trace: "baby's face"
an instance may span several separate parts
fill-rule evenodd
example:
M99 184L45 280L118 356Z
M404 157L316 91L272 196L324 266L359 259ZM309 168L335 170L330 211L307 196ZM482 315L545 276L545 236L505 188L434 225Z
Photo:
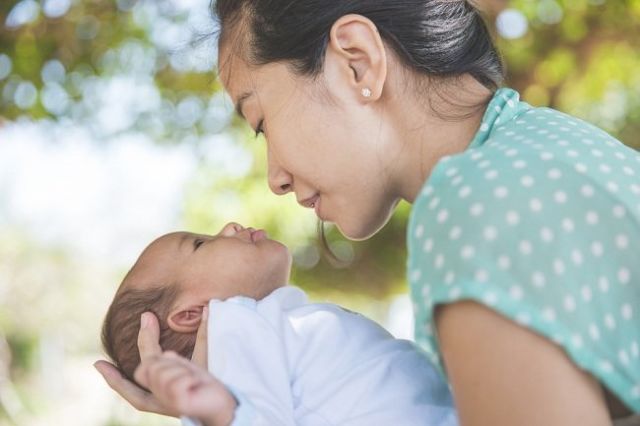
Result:
M262 297L274 289L287 284L290 274L291 256L286 246L276 241L268 239L264 231L245 228L236 223L229 223L215 236L178 232L164 235L150 244L141 255L127 281L139 288L155 285L177 283L180 289L180 302L192 305L205 305L211 298L224 299L238 294L257 298Z

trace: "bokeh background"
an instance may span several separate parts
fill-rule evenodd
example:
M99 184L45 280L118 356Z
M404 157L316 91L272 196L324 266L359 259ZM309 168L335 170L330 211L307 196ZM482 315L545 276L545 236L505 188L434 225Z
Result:
M118 283L144 246L156 236L177 228L212 234L230 220L265 228L292 248L295 260L293 282L305 288L314 300L330 300L371 316L400 337L411 337L411 307L406 296L404 232L409 206L402 204L388 226L372 240L356 243L345 241L329 226L329 243L344 263L335 264L323 258L317 244L315 216L297 206L293 196L280 200L269 192L266 182L264 139L255 139L248 127L233 116L233 108L216 78L216 25L210 14L208 0L0 0L0 425L177 425L177 420L136 412L112 393L91 366L100 356L99 329L105 311ZM550 106L594 122L637 150L640 142L640 0L479 0L508 66L508 85L517 89L530 104Z

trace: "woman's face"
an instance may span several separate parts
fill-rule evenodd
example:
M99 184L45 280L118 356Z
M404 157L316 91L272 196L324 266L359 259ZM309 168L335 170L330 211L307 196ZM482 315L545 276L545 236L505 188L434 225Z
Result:
M349 85L350 78L328 52L324 72L316 82L295 75L282 62L251 68L238 57L229 57L223 46L219 59L221 80L241 115L254 130L263 129L266 141L269 186L275 194L282 195L293 192L301 205L314 209L321 220L334 222L345 237L353 239L364 239L375 233L386 223L399 199L394 193L391 180L385 172L388 159L385 153L389 139L380 113Z

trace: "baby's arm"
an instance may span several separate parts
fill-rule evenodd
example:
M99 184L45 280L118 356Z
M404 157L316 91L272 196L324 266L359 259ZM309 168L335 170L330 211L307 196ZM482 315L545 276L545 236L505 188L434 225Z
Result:
M287 347L283 334L284 308L292 300L283 300L282 294L288 294L290 289L281 289L261 301L243 297L233 297L224 301L211 301L209 307L208 336L208 368L211 373L227 385L237 399L239 405L236 411L233 425L270 426L293 426L297 423L294 418L294 406L291 386L290 365L293 355L287 351Z
M135 377L138 382L152 391L155 397L166 407L172 411L201 420L205 426L226 426L231 424L237 404L235 399L223 384L205 370L193 363L168 350L160 355L148 358L143 361L135 372Z

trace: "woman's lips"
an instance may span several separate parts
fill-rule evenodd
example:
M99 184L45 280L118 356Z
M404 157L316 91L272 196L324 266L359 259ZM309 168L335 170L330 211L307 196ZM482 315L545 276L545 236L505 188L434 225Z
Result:
M302 200L297 202L303 207L308 208L314 209L316 216L321 220L326 220L322 216L321 210L320 209L321 195L318 193L313 196Z
M314 203L319 199L319 194L316 194L308 198L298 201L298 203L302 206L306 208L312 208L314 207Z

